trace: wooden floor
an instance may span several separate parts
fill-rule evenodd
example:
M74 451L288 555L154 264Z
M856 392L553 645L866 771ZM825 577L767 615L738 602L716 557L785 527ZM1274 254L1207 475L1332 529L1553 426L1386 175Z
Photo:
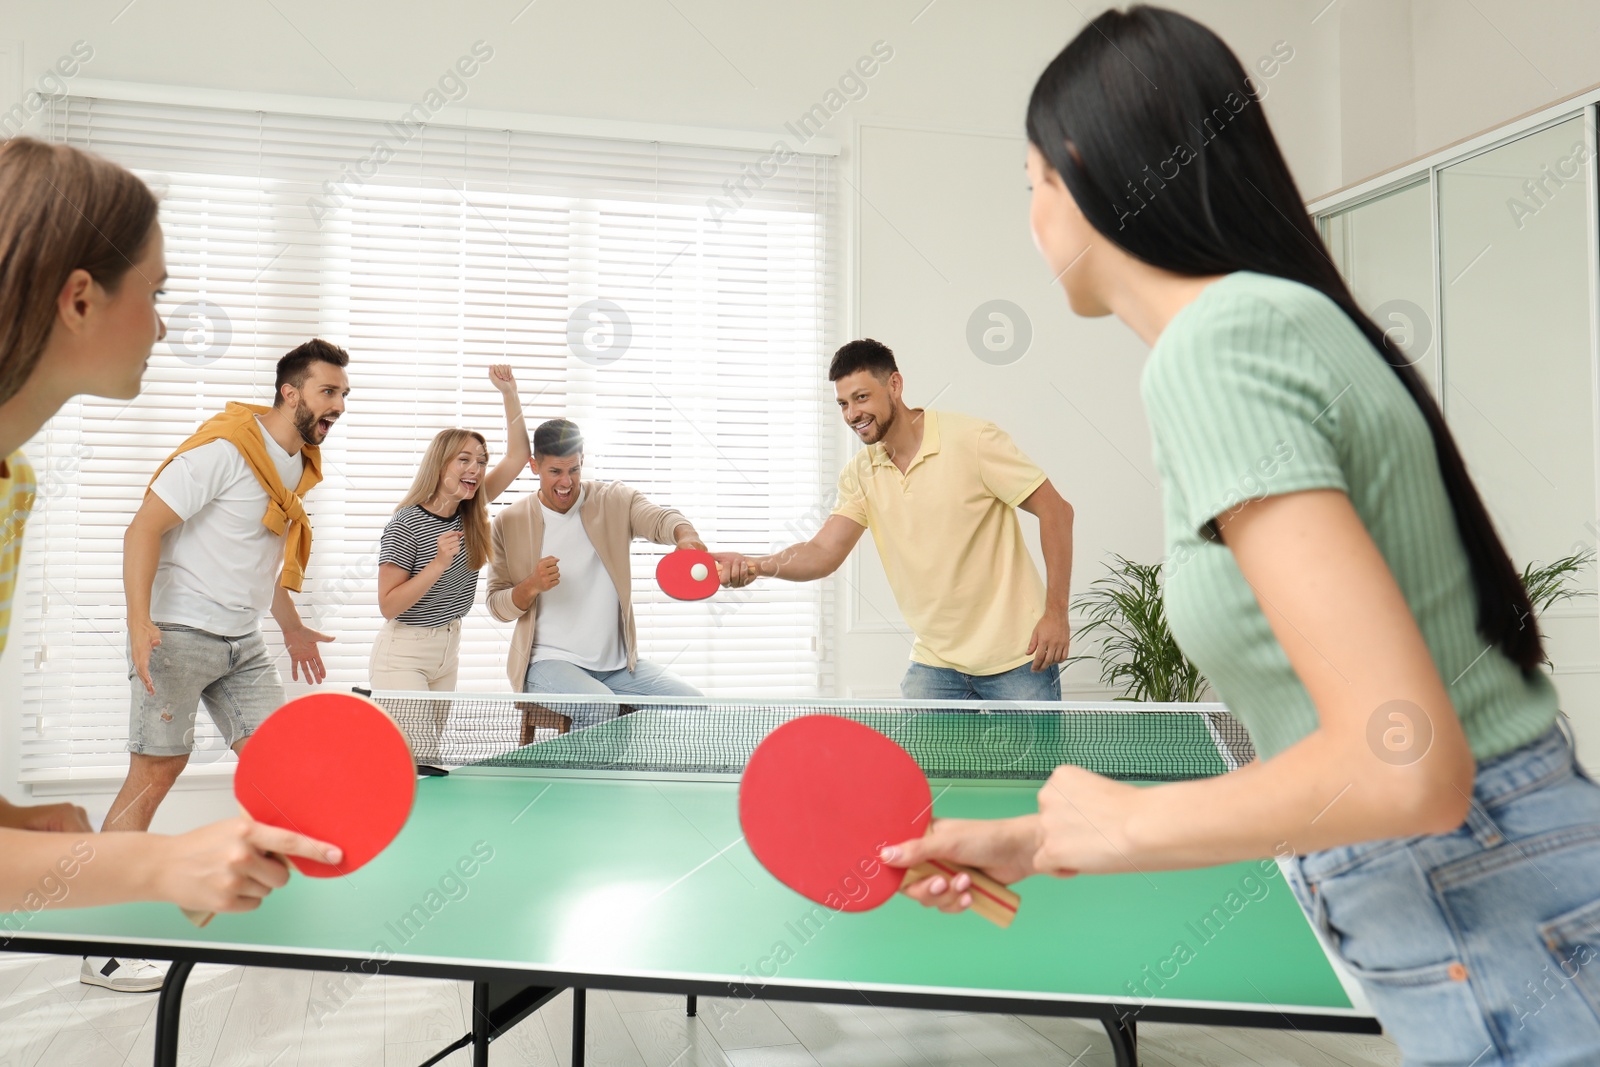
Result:
M1098 1025L1076 1020L702 998L698 1019L687 1019L682 997L594 991L588 997L588 1063L600 1067L913 1067L917 1065L1110 1067L1110 1046ZM269 1067L414 1067L466 1032L469 984L388 976L332 988L330 974L200 965L187 983L181 1064ZM156 995L114 993L78 983L78 959L0 954L0 1067L118 1067L151 1063ZM1395 1047L1383 1038L1282 1031L1148 1024L1140 1027L1141 1061L1151 1067L1304 1065L1308 1067L1363 1067L1400 1064ZM566 1067L570 1049L571 994L565 994L492 1045L492 1064ZM471 1057L463 1050L442 1063L446 1067L467 1067Z

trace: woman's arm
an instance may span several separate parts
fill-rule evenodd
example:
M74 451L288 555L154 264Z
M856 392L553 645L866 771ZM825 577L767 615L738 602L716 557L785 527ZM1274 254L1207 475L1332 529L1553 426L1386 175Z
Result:
M1311 734L1274 757L1217 778L1141 790L1126 819L1126 839L1149 866L1191 866L1267 856L1286 847L1300 854L1361 841L1449 831L1462 823L1469 807L1476 765L1442 678L1400 588L1347 496L1340 491L1318 490L1251 501L1218 520L1219 529L1298 677L1306 687L1317 711L1318 726Z
M1059 767L1040 792L1040 816L1034 817L1035 871L1103 873L1212 865L1288 852L1304 853L1361 841L1450 831L1461 823L1469 807L1475 767L1464 733L1419 628L1391 573L1345 493L1320 489L1251 501L1217 521L1223 537L1318 712L1318 727L1308 736L1277 755L1216 778L1144 788L1119 783L1076 767ZM995 852L996 824L972 820L939 820L927 838L895 846L893 864L907 867L929 857ZM928 879L910 893L926 903L950 908L963 887ZM1014 824L1006 836L1010 850L992 862L1015 864L1029 837Z
M380 611L386 619L393 620L419 602L443 575L463 546L464 534L460 531L447 531L438 537L434 558L414 575L398 564L381 562L378 573L378 583Z
M36 912L45 908L80 907L139 901L164 901L201 912L253 910L268 893L286 883L290 870L281 856L296 855L328 863L339 863L340 850L291 832L237 817L176 836L141 833L45 833L0 828L0 911Z
M531 444L515 382L509 365L494 365L489 368L490 379L502 395L505 409L507 432L507 453L488 475L484 487L487 501L492 502L507 488L526 467L531 457Z

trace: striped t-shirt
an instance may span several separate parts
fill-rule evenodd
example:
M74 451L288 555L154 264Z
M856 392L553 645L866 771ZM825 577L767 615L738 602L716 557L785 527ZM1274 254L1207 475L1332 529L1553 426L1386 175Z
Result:
M438 539L443 533L463 530L463 523L459 513L447 519L438 517L419 505L412 505L396 513L386 525L381 535L379 563L395 564L414 576L436 557ZM415 604L397 617L398 621L415 626L440 626L464 617L474 604L478 574L469 565L465 543L445 572Z
M1212 520L1248 500L1309 490L1345 492L1397 582L1445 683L1472 751L1479 760L1519 748L1547 731L1557 716L1557 692L1544 670L1524 675L1516 663L1477 632L1478 606L1471 572L1425 417L1392 369L1338 305L1307 285L1252 272L1236 272L1208 286L1169 322L1150 355L1141 380L1164 502L1167 552L1164 600L1172 635L1246 727L1263 758L1285 749L1317 728L1317 711L1227 546L1217 540Z
M5 649L9 632L12 604L18 573L24 528L33 506L36 488L33 470L19 450L7 458L0 465L0 653Z

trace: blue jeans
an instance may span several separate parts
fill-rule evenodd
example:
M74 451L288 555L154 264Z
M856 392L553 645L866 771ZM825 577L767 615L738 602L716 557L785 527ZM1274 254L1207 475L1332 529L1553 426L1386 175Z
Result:
M1060 701L1059 666L1053 665L1034 673L1031 662L995 675L971 675L953 669L933 667L912 662L899 685L904 699L925 700Z
M1574 763L1573 752L1559 728L1528 745L1478 764L1471 811L1463 826L1448 834L1369 842L1322 851L1285 863L1290 886L1327 947L1350 967L1407 1065L1550 1067L1600 1063L1600 788Z
M611 671L594 671L563 660L547 659L531 662L525 675L524 691L532 693L609 696L614 695L697 698L703 694L668 670L644 659L638 659L632 672L625 667ZM576 730L617 716L617 704L572 708L572 728Z

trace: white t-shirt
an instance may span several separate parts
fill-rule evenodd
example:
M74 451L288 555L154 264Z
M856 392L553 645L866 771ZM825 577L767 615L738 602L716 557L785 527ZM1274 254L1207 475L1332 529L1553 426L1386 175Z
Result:
M262 614L270 608L282 568L286 536L272 534L262 523L270 500L241 453L232 443L221 439L179 454L158 476L151 488L184 522L163 536L157 573L152 587L151 620L186 625L222 636L239 636L257 630ZM284 484L293 490L302 476L303 461L299 454L290 455L262 428L266 448Z
M580 513L588 490L585 485L576 504L564 515L540 503L545 524L541 556L555 556L559 561L560 583L538 596L536 603L535 645L530 660L560 659L594 671L613 671L627 666L619 597L616 588L583 527Z

